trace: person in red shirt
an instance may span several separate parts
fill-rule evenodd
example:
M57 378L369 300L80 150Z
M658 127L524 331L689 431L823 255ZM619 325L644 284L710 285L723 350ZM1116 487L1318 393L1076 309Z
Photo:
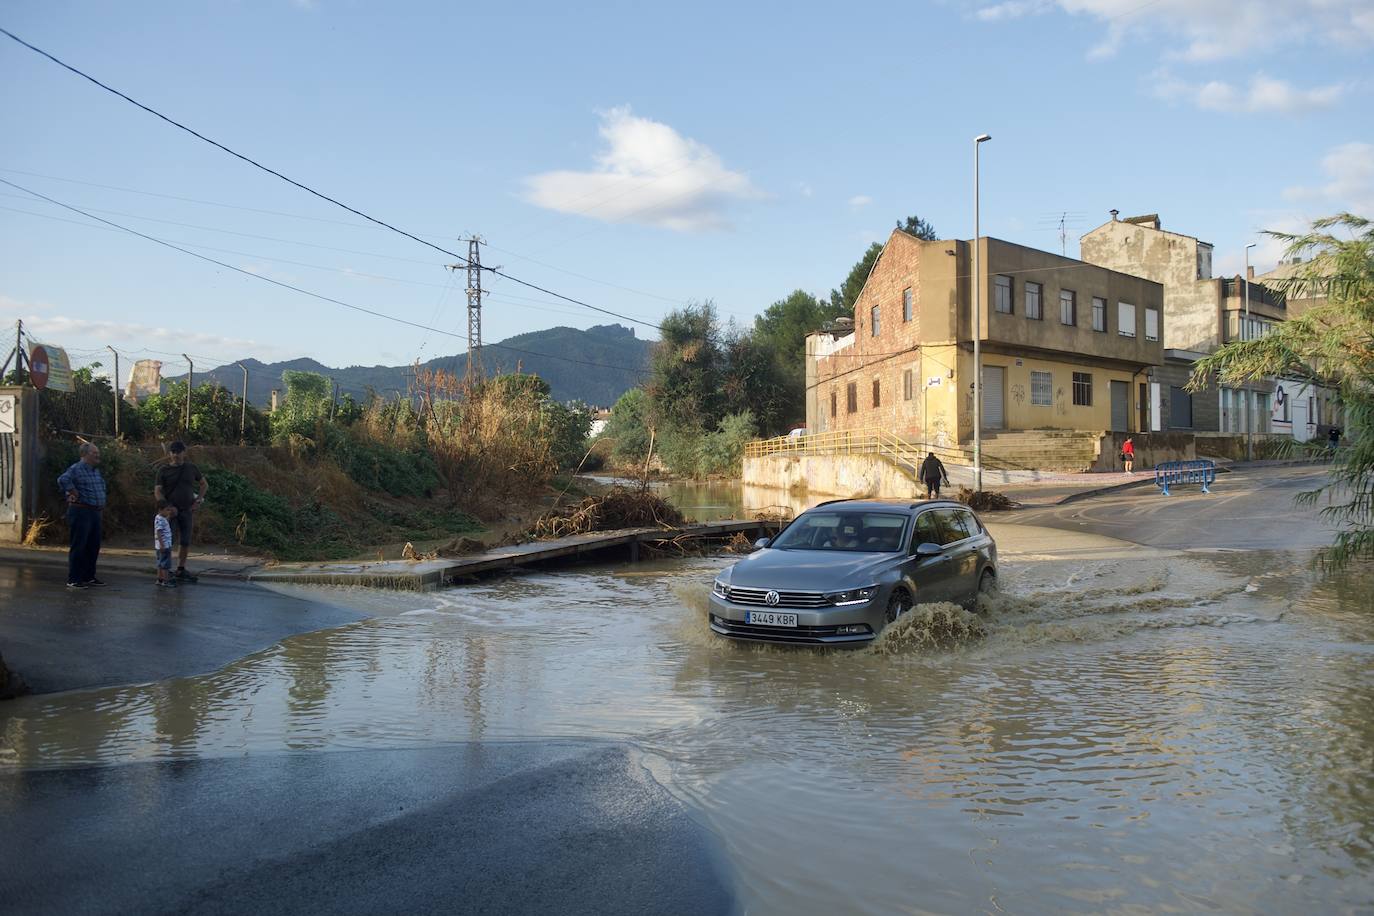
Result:
M1133 443L1133 438L1128 436L1123 444L1121 452L1121 458L1123 462L1126 473L1133 473L1133 465L1135 458L1135 451Z

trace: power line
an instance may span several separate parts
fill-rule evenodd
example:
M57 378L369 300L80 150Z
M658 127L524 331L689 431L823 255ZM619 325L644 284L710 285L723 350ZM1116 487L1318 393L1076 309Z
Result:
M152 242L159 245L261 281L358 312L418 329L460 339L465 336L350 303L246 270L113 222L29 189L1 177L0 183L31 194L38 198L96 221ZM590 366L642 373L646 371L643 367L631 367L592 362L501 345L492 344L493 347Z
M146 105L49 53L31 44L1 26L0 33L52 62L142 110L248 164L288 183L295 187L364 219L467 264L467 258L355 208L312 188L241 153ZM661 330L661 326L612 311L554 291L492 268L488 268L491 272L517 283L574 304L624 320Z

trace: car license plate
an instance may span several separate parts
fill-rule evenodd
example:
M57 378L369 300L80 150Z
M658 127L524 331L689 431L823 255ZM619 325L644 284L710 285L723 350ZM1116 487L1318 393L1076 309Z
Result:
M757 625L788 627L798 627L798 618L796 613L789 613L750 611L746 613L746 623Z

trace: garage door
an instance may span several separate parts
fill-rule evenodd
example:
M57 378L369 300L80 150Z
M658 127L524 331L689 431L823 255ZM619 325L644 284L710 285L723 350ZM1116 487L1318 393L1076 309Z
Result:
M1112 432L1129 432L1130 396L1129 383L1118 381L1110 381L1111 405L1111 414Z
M983 366L982 371L982 401L981 420L983 429L1002 429L1004 425L1004 367L996 366Z

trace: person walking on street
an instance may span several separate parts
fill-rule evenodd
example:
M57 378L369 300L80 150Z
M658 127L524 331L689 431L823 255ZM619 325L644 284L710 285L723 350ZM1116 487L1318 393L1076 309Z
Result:
M927 487L927 499L938 498L942 479L944 484L949 484L948 474L943 464L933 452L929 452L927 457L923 460L919 472L920 477Z
M191 541L194 510L203 504L208 487L208 483L194 464L188 461L186 456L187 448L184 442L177 440L168 447L172 463L158 471L154 495L159 502L164 500L176 508L177 512L170 520L174 535L174 540L178 545L178 563L175 575L177 579L189 580L195 578L187 572L185 566Z
M1126 473L1130 474L1133 473L1133 466L1135 458L1135 449L1132 437L1128 436L1123 444L1121 452L1121 457Z
M1327 446L1329 451L1333 456L1339 446L1339 442L1342 435L1342 430L1338 427L1333 426L1329 429Z
M79 447L80 458L58 477L58 485L65 494L68 507L66 516L70 531L69 562L67 584L68 588L102 587L105 583L95 576L102 538L102 515L107 499L106 484L98 469L100 461L100 449L92 443L84 442Z
M157 564L157 577L156 584L161 587L175 588L177 584L171 575L172 531L170 520L178 515L176 508L166 501L161 499L158 504L158 510L154 520L155 550Z

